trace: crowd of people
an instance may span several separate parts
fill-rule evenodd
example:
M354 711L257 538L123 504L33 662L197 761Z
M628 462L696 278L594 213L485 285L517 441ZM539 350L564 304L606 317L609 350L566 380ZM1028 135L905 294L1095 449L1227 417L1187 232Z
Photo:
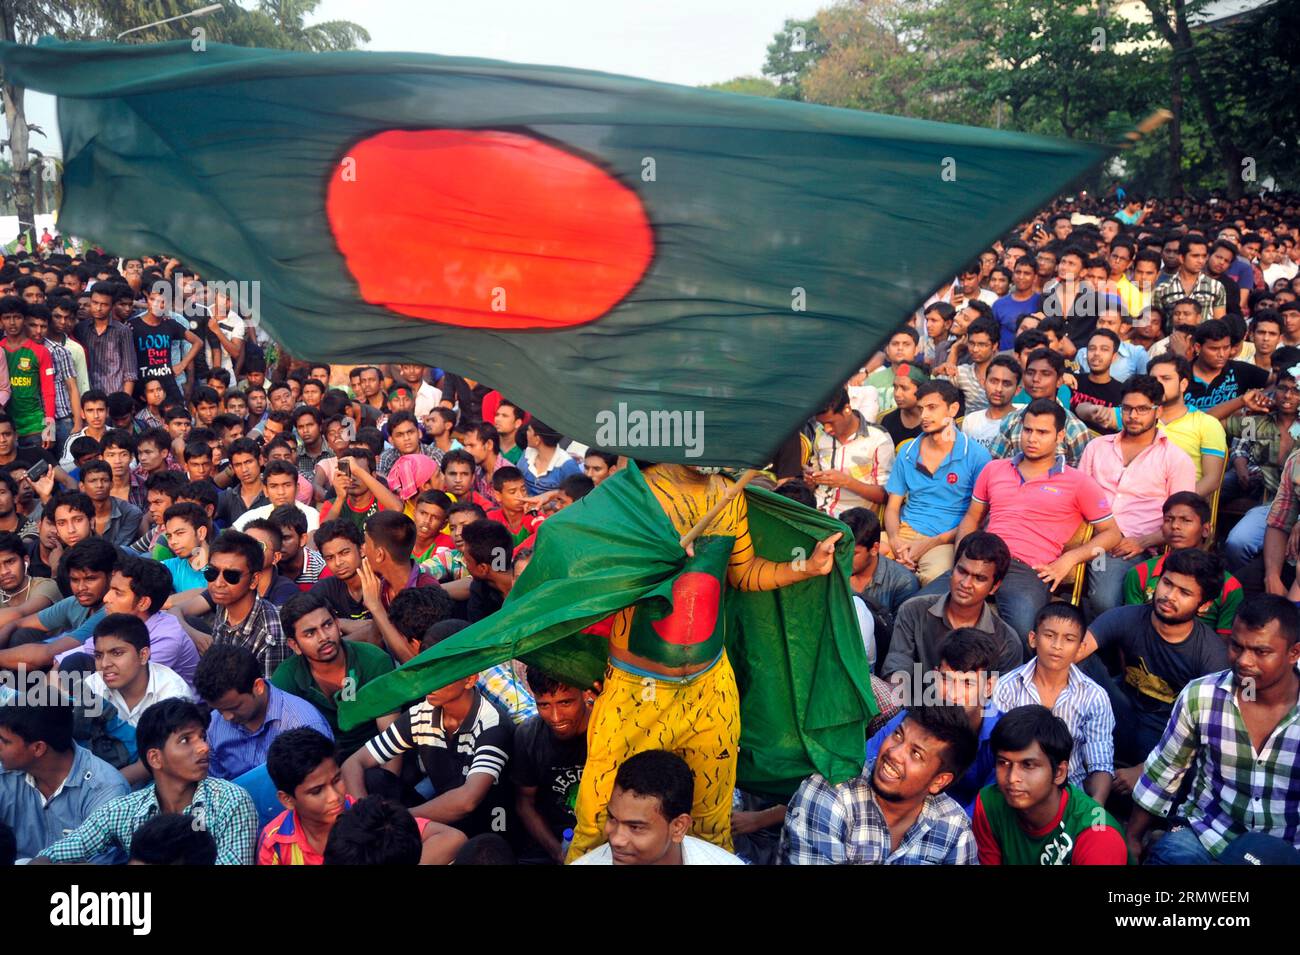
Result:
M759 482L841 521L852 537L851 589L878 710L864 732L862 772L847 781L809 776L786 802L709 780L672 745L597 757L592 716L620 679L646 680L627 660L607 683L576 687L532 665L510 660L345 730L338 709L364 686L503 607L549 516L596 492L627 460L560 435L489 384L416 363L338 368L292 358L228 295L171 257L74 253L54 242L0 266L0 402L0 861L254 864L1102 864L1300 861L1300 580L1300 448L1300 204L1289 198L1161 200L1066 198L996 242L932 295L781 447ZM723 684L700 680L722 651L674 684L695 687L703 720ZM749 589L771 589L805 579L772 564ZM600 797L598 828L574 806Z

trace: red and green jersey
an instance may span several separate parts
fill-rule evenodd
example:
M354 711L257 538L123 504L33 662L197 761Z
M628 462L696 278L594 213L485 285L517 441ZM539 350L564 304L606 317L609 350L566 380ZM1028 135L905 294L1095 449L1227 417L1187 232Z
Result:
M1199 618L1224 636L1231 633L1235 617L1244 597L1244 592L1238 580L1225 571L1222 591ZM1165 554L1136 565L1126 574L1124 582L1124 601L1126 605L1148 604L1154 594L1157 582L1162 574Z
M21 436L42 433L46 416L53 417L55 405L53 361L48 349L27 338L15 346L7 338L2 341L6 354L11 391L7 412L13 420L17 434Z
M996 785L990 785L981 790L976 802L973 824L981 865L1125 865L1129 861L1124 831L1115 818L1077 786L1069 785L1061 792L1059 809L1055 819L1041 831L1029 831L1023 828L1015 811L1010 808Z

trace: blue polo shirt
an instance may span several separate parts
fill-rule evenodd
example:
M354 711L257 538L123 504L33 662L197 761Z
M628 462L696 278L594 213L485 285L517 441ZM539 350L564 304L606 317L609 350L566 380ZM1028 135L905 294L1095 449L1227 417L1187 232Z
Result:
M885 487L888 493L905 496L901 511L902 520L920 534L930 537L948 532L960 524L968 509L976 478L984 466L991 461L989 450L959 430L953 447L932 475L920 464L921 438L906 442L899 452Z

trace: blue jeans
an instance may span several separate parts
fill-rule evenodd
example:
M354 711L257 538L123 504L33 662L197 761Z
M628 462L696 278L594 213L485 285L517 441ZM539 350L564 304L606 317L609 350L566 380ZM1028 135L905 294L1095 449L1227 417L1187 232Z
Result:
M1124 578L1130 570L1145 559L1144 555L1133 559L1119 558L1106 554L1089 563L1087 573L1087 588L1084 608L1090 621L1102 613L1123 604L1123 588Z
M1271 505L1260 505L1250 509L1231 530L1224 545L1224 552L1230 571L1236 571L1261 553L1266 530L1266 518Z
M1027 640L1027 634L1032 629L1037 612L1050 601L1050 594L1046 585L1039 578L1036 571L1024 562L1013 558L1007 573L995 595L996 604L999 616L1018 633L1022 640Z
M1203 865L1212 864L1216 861L1209 851L1204 848L1190 827L1184 827L1167 833L1164 837L1155 842L1145 855L1144 864L1169 866L1178 865Z
M54 445L51 451L57 456L61 454L64 443L72 431L73 419L71 416L68 416L55 419L55 440Z

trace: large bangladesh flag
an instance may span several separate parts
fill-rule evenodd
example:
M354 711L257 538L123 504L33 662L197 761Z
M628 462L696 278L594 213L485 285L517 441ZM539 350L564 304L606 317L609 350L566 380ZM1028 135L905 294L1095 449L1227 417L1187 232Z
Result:
M694 464L759 465L928 293L991 240L1104 159L1103 147L655 83L595 72L413 54L282 52L180 42L158 45L76 44L0 45L6 81L58 95L64 164L61 228L119 252L172 251L210 279L257 281L261 322L297 356L332 362L412 360L437 365L495 386L560 430L590 444L641 457Z
M750 529L758 556L781 562L812 551L818 541L839 530L836 572L774 591L747 593L724 587L725 641L740 689L742 737L738 769L740 784L749 790L787 799L802 779L815 771L838 783L863 769L865 724L877 710L848 580L853 541L846 527L830 517L763 489L746 489ZM340 722L344 729L405 705L426 693L505 660L520 658L567 682L584 687L603 677L608 648L604 638L580 632L630 604L657 620L673 613L674 588L685 559L677 532L632 462L592 493L542 523L533 558L499 611L428 650L397 670L361 687L354 702L340 705Z

